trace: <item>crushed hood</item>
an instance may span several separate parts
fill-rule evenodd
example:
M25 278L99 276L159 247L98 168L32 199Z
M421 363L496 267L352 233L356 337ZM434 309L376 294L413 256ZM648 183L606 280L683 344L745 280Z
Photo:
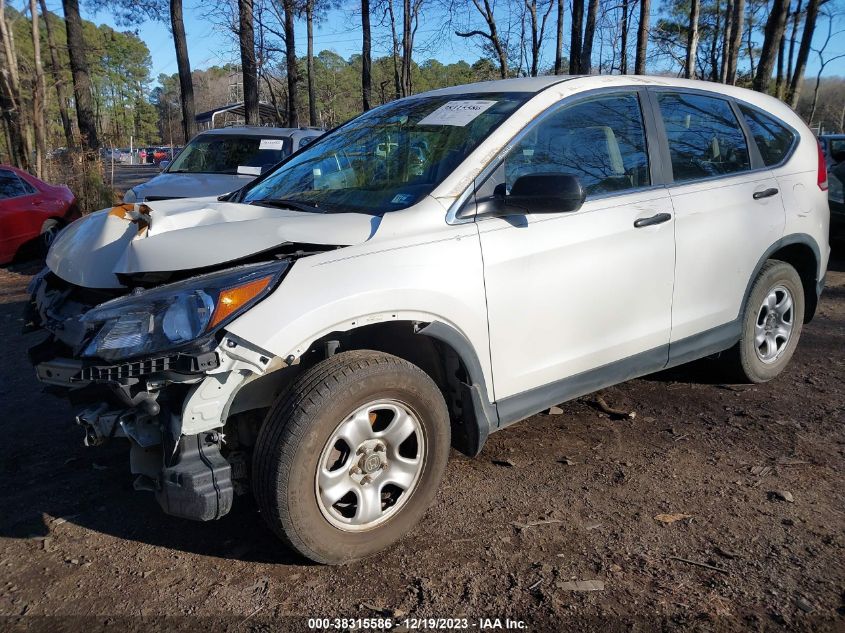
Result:
M122 288L116 275L149 272L168 272L204 268L238 260L287 243L296 243L332 246L346 246L365 242L375 234L381 218L362 214L346 213L332 214L312 213L217 201L213 198L170 200L135 205L125 204L91 214L69 225L56 239L47 257L47 265L56 275L73 284L91 288Z

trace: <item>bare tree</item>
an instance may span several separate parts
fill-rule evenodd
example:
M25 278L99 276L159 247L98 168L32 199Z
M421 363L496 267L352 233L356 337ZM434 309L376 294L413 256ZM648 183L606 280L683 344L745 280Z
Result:
M845 58L845 54L839 54L829 58L825 59L824 53L831 40L834 35L841 35L842 31L836 34L832 32L833 22L832 16L828 15L828 29L826 38L816 52L819 58L819 69L817 73L810 113L808 119L808 124L812 124L815 116L818 102L821 81L821 77L827 65L832 62L840 59ZM845 119L845 106L843 106L843 119ZM797 107L797 97L795 97L796 105L792 107Z
M794 63L795 49L797 34L801 19L802 11L802 0L797 0L797 5L795 10L792 14L792 19L791 30L789 40L789 45L786 76L787 82L791 85L794 74Z
M684 74L685 78L695 78L695 72L696 56L699 38L700 0L692 0L689 18L688 36Z
M635 65L635 73L643 76L646 72L646 59L648 43L650 18L650 0L640 0L640 11L637 35L637 43Z
M554 75L560 75L563 71L563 49L564 27L564 0L557 0L557 10L556 15L557 19L556 38L556 47L554 67Z
M182 114L182 123L184 138L186 143L193 137L196 128L194 94L192 76L183 17L182 0L169 0L171 30L173 34L180 88L180 98Z
M554 5L553 1L549 0L547 7L543 10L542 4L538 4L538 0L524 0L525 8L529 17L531 33L531 58L530 75L537 77L539 70L539 66L540 56L548 18Z
M284 24L288 97L288 125L292 127L299 127L299 120L297 107L298 97L298 86L299 76L295 45L295 23L296 9L295 0L283 0L284 12Z
M803 82L803 79L815 31L816 23L820 6L827 0L809 0L805 19L804 28L789 89L788 103L791 107L796 108Z
M621 7L622 15L620 23L621 32L620 55L620 73L624 75L628 73L628 35L629 27L628 23L629 13L629 0L622 0Z
M727 0L725 11L725 17L723 30L721 63L719 71L719 80L722 84L727 82L728 59L730 55L732 37L733 19L733 15L735 0Z
M3 63L0 67L0 108L8 136L10 150L12 162L17 166L24 169L29 169L30 148L26 136L23 132L22 110L20 106L21 98L17 58L14 43L13 34L6 20L5 9L5 0L0 0L0 40Z
M765 92L768 88L777 56L777 52L784 34L786 21L789 10L789 0L774 0L764 30L764 41L752 87L758 91Z
M35 80L33 94L33 124L35 135L35 171L38 178L44 178L44 162L47 150L45 107L46 93L46 87L41 56L41 48L40 29L37 0L30 0L29 5L31 17L31 29L33 45L33 60L35 72Z
M73 147L74 143L72 123L68 112L65 85L59 61L57 47L50 22L51 14L47 9L46 4L46 0L40 0L41 13L44 19L46 32L46 36L50 57L51 74L56 94L58 107L66 142L67 147Z
M363 110L367 112L371 107L372 79L371 44L370 5L369 0L361 0L362 26L362 92Z
M582 35L584 11L584 0L572 0L571 30L570 45L570 53L569 74L573 75L581 73L582 40Z
M306 62L307 84L309 107L309 125L314 126L318 125L314 75L314 41L313 32L314 10L314 0L305 0L305 4L307 43Z
M244 106L245 121L247 125L255 125L260 123L257 65L256 61L253 7L253 0L238 0L239 26L238 30L241 65L243 84Z
M481 16L485 21L487 27L487 31L476 30L464 31L455 31L456 35L463 38L480 37L484 39L493 51L498 61L501 78L507 78L508 74L508 62L507 53L501 39L497 25L492 5L489 0L472 0L473 5Z
M730 22L731 27L728 52L726 56L725 82L734 85L736 82L739 51L741 46L745 13L745 0L734 0L732 8L732 14Z
M599 6L599 0L589 0L588 4L582 45L581 56L580 69L583 74L588 75L592 72L592 52L595 35L598 10Z
M75 100L78 124L84 147L89 150L96 150L99 146L99 142L92 93L92 86L85 54L87 48L85 43L83 25L80 13L78 0L62 0L67 36L67 42L70 66L73 79Z

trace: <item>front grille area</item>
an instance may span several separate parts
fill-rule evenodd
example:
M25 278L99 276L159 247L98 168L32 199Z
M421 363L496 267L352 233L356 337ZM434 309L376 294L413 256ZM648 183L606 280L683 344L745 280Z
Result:
M116 365L92 365L83 367L79 378L84 381L103 382L120 382L127 379L136 378L169 371L180 373L200 373L219 367L219 359L214 351L194 355L190 354L179 354L154 358L138 360Z

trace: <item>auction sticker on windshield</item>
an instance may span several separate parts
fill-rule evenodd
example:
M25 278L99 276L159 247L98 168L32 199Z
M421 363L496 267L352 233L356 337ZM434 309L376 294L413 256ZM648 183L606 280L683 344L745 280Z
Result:
M496 103L496 101L490 100L458 100L448 102L432 112L420 121L418 125L434 125L465 126Z
M283 150L283 139L260 139L259 150Z

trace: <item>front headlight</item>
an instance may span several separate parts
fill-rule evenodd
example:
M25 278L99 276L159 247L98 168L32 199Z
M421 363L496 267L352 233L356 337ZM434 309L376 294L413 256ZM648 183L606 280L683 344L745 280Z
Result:
M128 204L137 202L137 194L133 188L131 188L126 191L124 195L123 202Z
M109 301L87 312L81 319L86 326L97 332L81 353L85 357L98 357L109 361L171 350L217 330L270 293L289 266L287 261L249 265L210 274L144 291Z

